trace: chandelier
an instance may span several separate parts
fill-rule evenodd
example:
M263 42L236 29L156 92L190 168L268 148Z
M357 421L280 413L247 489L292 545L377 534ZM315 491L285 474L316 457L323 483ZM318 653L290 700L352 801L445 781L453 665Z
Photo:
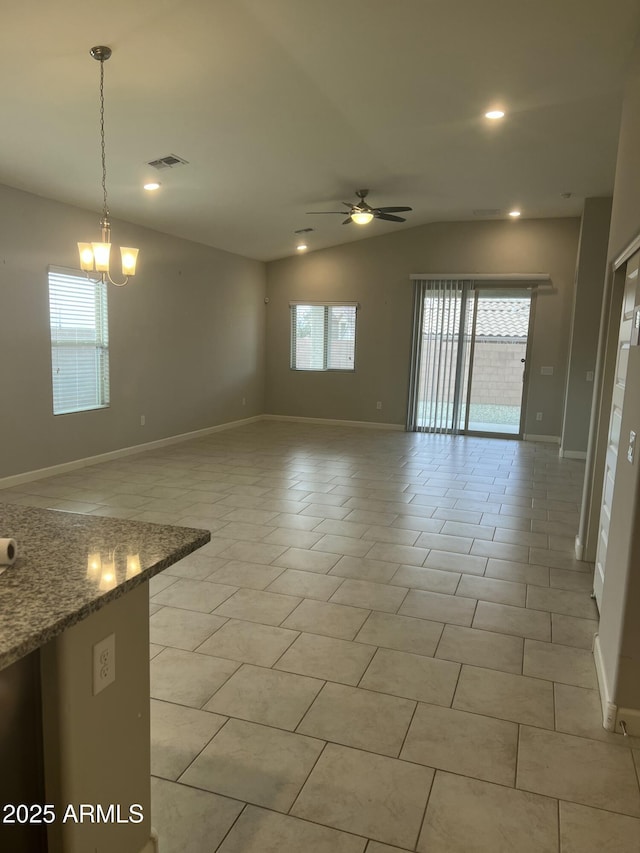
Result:
M110 47L104 46L96 46L90 49L90 55L100 63L100 124L103 202L102 215L100 222L101 230L101 241L88 243L84 242L78 242L81 268L90 279L89 273L94 272L99 273L99 280L104 282L107 280L116 286L122 286L127 284L129 277L135 275L138 249L129 247L120 247L122 270L124 281L118 282L111 277L110 268L111 233L110 215L107 198L104 109L104 62L110 58L112 51Z

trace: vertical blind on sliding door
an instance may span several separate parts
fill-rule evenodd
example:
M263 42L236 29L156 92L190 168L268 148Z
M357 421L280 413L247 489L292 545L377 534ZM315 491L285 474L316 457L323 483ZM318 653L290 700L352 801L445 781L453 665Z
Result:
M468 298L474 282L467 280L442 279L438 280L416 280L414 284L414 316L407 430L440 433L455 433L464 428L469 349L473 324L473 299Z

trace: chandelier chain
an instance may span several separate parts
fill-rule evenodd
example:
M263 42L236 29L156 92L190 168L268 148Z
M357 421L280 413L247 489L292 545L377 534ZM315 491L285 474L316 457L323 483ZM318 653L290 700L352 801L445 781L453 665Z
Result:
M126 286L130 276L135 275L138 249L131 247L120 247L124 281L114 281L110 271L111 225L109 215L107 184L105 129L104 62L110 58L112 51L110 47L103 45L96 45L89 50L91 57L100 62L99 109L102 178L101 182L103 197L102 217L100 221L101 233L101 241L92 242L78 242L81 269L85 272L90 281L106 283L108 281L118 287ZM100 276L95 280L89 276L92 271Z
M101 145L102 178L103 200L103 216L108 219L109 213L107 198L106 175L106 160L105 137L104 106L104 59L100 59L100 123Z

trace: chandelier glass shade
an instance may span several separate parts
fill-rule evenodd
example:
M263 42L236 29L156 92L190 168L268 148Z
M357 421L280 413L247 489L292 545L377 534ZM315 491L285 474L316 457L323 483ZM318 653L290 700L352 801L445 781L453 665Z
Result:
M122 273L125 281L118 282L112 278L110 270L111 233L110 213L107 200L106 169L105 131L104 116L104 62L110 58L112 51L108 46L95 46L90 51L90 55L100 63L100 124L101 146L103 203L102 216L100 221L101 231L101 240L94 242L77 242L80 259L80 267L88 275L94 272L99 274L98 280L108 281L117 286L122 286L126 284L131 276L135 275L138 252L138 248L126 247L120 247Z

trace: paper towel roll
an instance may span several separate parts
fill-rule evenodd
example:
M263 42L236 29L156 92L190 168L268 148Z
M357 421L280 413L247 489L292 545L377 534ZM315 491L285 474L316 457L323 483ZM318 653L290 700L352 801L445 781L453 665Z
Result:
M0 538L0 565L12 565L17 557L17 549L16 540L9 538Z

